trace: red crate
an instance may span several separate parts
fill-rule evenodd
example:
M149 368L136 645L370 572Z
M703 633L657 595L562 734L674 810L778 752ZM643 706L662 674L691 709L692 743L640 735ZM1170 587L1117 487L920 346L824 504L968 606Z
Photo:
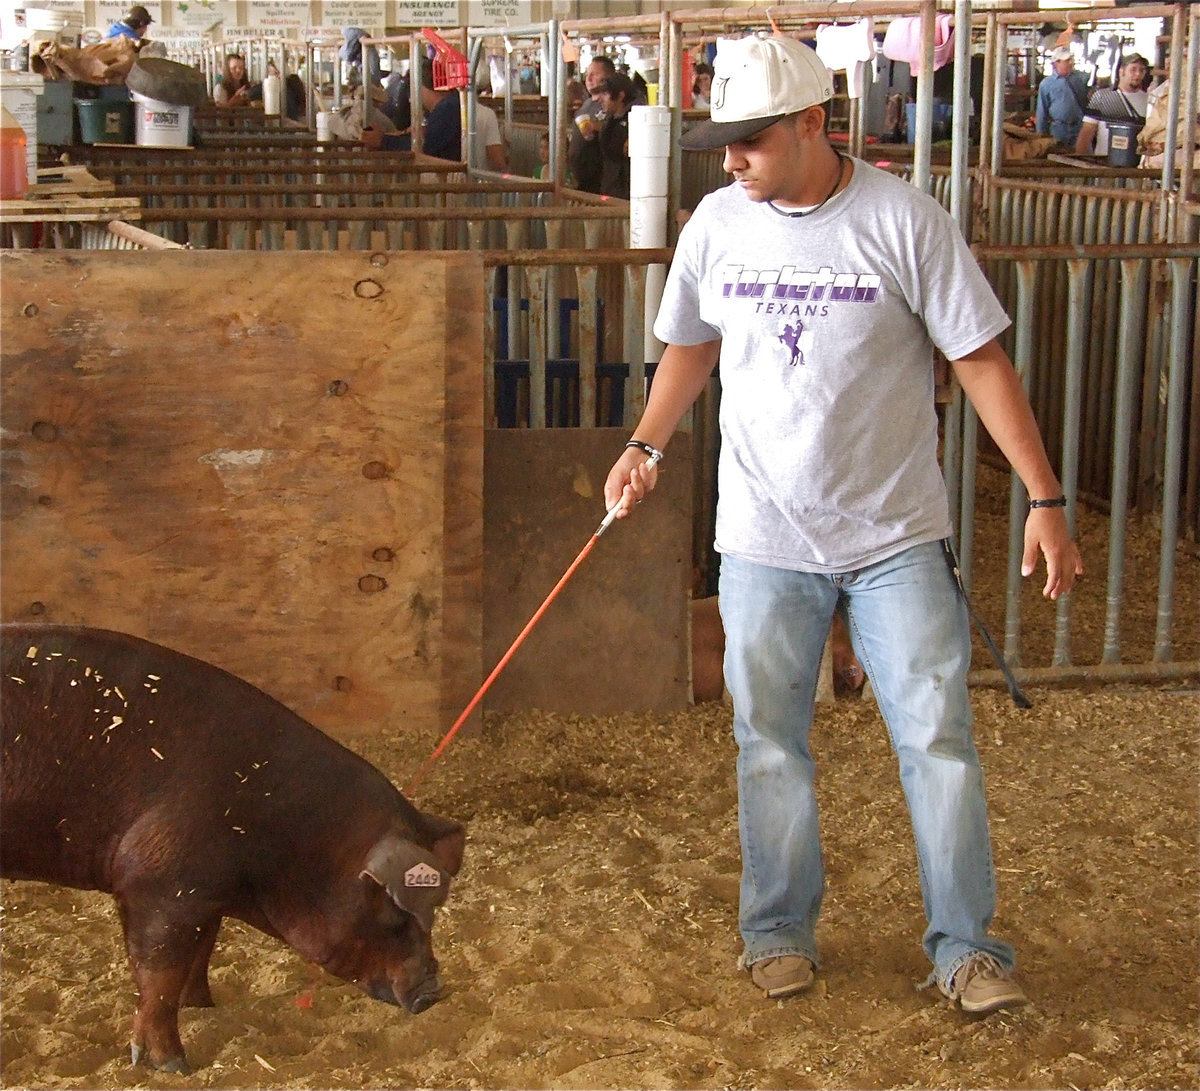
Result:
M470 82L469 62L466 56L447 42L433 28L423 28L422 34L434 47L436 54L433 60L433 81L435 90L450 90L468 87Z

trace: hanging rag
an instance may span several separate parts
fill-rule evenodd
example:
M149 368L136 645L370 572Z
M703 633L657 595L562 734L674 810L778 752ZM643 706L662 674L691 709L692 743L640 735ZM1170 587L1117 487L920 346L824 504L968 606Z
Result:
M344 41L339 51L341 59L352 65L361 68L364 82L375 84L382 84L382 72L376 47L371 45L363 49L362 39L371 37L366 30L356 27L344 27L343 32Z
M873 18L865 17L847 25L825 24L818 27L816 34L816 53L830 71L843 71L847 73L848 94L851 99L862 98L865 85L874 82L875 44Z
M883 54L891 60L907 62L914 71L919 71L921 63L921 21L919 17L908 16L893 19L886 30L882 47ZM939 12L935 17L934 46L934 71L943 67L953 58L954 46L953 20L951 15Z

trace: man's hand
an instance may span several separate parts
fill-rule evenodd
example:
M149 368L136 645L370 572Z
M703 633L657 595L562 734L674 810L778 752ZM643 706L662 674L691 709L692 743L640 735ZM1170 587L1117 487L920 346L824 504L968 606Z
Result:
M1063 508L1031 508L1026 521L1021 572L1026 578L1035 572L1039 551L1045 556L1047 576L1042 595L1054 601L1070 591L1075 581L1084 571L1080 554L1070 534Z
M639 449L630 447L626 449L613 466L606 479L604 490L605 508L610 512L617 506L616 519L626 518L632 510L656 486L658 470L657 465L649 465L645 453Z

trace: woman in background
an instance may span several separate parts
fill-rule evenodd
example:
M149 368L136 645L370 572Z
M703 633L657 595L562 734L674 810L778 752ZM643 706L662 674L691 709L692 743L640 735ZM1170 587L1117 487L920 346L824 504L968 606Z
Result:
M214 103L219 107L240 107L250 105L250 82L247 75L244 57L236 52L226 56L222 78L213 91Z
M710 105L711 85L713 73L712 67L706 63L702 62L695 65L693 72L694 76L692 106L696 109L709 109Z

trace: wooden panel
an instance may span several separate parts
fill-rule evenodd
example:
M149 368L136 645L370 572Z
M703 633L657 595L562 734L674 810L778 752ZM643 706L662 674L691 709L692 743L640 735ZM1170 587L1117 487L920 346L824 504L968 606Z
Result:
M482 449L482 265L469 255L240 253L22 252L0 254L2 317L3 514L1 616L83 623L137 633L213 662L251 681L330 733L344 737L403 722L430 728L469 698L480 672Z
M672 440L654 495L629 519L611 525L507 665L483 701L488 710L539 709L590 714L678 709L690 703L688 614L691 567L691 488L690 437L681 433ZM486 432L484 670L490 672L591 537L604 516L602 489L605 477L629 434L626 428L600 429L490 430Z

